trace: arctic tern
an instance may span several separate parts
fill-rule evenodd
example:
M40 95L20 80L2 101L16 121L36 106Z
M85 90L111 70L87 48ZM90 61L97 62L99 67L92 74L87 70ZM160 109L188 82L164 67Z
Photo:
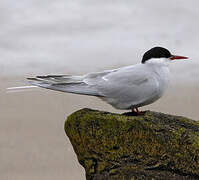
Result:
M40 87L48 89L70 93L80 94L85 95L95 96L105 101L117 109L126 110L130 109L137 114L141 113L138 108L152 103L159 99L163 94L168 85L169 75L169 63L175 60L184 59L188 59L188 57L173 55L166 49L162 47L154 47L146 52L143 56L141 63L116 69L111 70L107 70L100 72L95 72L89 73L85 75L80 76L70 75L55 75L37 76L33 78L27 78L31 86L25 86L21 88L34 87ZM17 87L9 89L17 89Z

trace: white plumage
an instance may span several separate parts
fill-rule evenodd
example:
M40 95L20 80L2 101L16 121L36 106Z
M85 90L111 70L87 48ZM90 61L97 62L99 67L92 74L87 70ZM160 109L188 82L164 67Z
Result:
M102 99L114 107L118 109L131 109L149 104L160 98L167 86L168 82L168 77L169 71L168 66L169 60L165 58L160 59L152 59L144 64L138 64L117 69L104 71L102 72L91 73L81 76L75 76L65 75L55 76L51 75L45 76L38 76L35 78L29 78L30 83L33 85L49 89L66 92L87 95L96 96Z
M114 107L118 109L132 109L134 112L134 108L139 113L137 108L146 105L150 104L157 100L162 96L164 92L167 87L169 78L169 64L172 60L179 59L187 59L187 57L181 56L176 56L171 54L167 49L160 47L154 47L145 53L142 59L142 63L134 65L106 71L90 73L85 75L80 76L66 75L57 75L37 76L34 78L28 78L31 85L36 86L48 89L65 92L85 95L96 96L110 104Z

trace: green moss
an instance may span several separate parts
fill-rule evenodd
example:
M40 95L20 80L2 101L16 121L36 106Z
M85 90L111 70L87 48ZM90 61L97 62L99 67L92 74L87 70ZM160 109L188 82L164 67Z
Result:
M143 116L127 116L91 110L87 109L83 109L74 113L68 117L65 126L65 130L73 146L79 161L85 168L88 177L94 177L95 174L102 174L110 173L115 176L114 174L117 170L117 169L122 167L122 171L130 171L128 168L132 169L132 165L139 168L135 171L141 170L143 171L148 167L162 167L169 172L177 172L177 174L186 174L199 177L199 123L195 121L182 117L163 114L162 113L148 112ZM131 166L125 166L129 163ZM130 178L136 177L135 175Z

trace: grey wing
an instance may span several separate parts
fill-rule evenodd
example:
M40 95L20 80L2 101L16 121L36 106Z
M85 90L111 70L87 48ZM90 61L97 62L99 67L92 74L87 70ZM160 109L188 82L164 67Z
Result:
M154 85L156 82L150 76L144 68L140 64L138 65L125 67L123 68L104 71L100 72L90 73L82 76L62 75L56 75L38 76L34 78L27 78L33 86L34 85L45 88L60 91L72 93L89 95L102 97L109 98L118 99L118 97L121 97L121 100L125 102L129 99L132 98L137 102L148 96L153 96L153 93L158 89Z
M103 95L99 90L96 85L102 78L104 76L116 70L107 70L107 71L92 73L87 74L82 76L64 75L51 75L41 76L37 76L33 78L27 78L30 84L44 88L59 91L73 93L78 94L82 94L96 96L103 96Z
M153 99L157 94L159 87L158 81L153 77L145 67L140 64L138 64L138 65L126 67L127 68L118 69L120 70L108 74L102 77L103 81L99 81L96 85L98 89L104 97L108 97L111 102L111 98L116 101L116 99L122 103L126 104L126 102L131 101L131 103L133 99L134 104L138 104L142 102L146 101L149 99Z

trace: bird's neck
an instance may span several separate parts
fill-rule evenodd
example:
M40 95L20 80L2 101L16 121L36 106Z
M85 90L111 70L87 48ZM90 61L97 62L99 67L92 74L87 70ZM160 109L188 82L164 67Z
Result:
M146 64L149 68L153 70L157 75L167 77L169 76L169 61L170 63L169 59L165 58L161 58L159 59L156 58L149 60Z
M161 77L165 77L164 78L169 76L169 60L165 58L160 58L162 59L152 59L148 62L146 64L149 68L153 70L154 73Z
M169 66L169 61L167 59L163 58L162 59L156 60L149 60L152 61L146 64L150 69L151 69L153 74L154 74L154 76L158 82L160 89L160 94L163 94L164 91L168 85L169 79L169 73L170 75Z
M160 67L167 66L168 68L170 60L167 58L153 58L149 60L145 63L148 65Z

